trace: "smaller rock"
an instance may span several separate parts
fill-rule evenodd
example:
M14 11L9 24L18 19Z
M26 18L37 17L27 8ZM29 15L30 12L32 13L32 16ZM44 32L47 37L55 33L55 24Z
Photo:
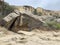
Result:
M21 31L18 31L19 34L29 35L33 35L35 33L31 32Z

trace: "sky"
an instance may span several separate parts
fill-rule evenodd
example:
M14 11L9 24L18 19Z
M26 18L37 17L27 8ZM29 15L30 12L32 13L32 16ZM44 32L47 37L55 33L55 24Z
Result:
M7 2L11 5L16 5L20 6L27 5L37 8L37 7L41 7L45 9L52 10L60 10L60 0L5 0L5 2Z

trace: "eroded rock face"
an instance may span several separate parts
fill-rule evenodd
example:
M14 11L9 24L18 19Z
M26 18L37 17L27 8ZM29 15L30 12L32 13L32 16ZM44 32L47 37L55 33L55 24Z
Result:
M30 30L36 28L40 27L42 24L41 22L35 20L28 17L25 17L24 21L23 19L23 24L26 24Z
M16 7L18 9L22 12L26 11L24 12L29 11L31 11L29 12L34 13L35 9L34 7L30 6L20 6Z
M40 26L42 26L42 23L40 21L36 21L40 19L42 19L42 21L44 21L47 20L48 21L51 20L53 18L53 16L51 16L51 15L54 15L55 14L54 11L46 10L42 8L38 8L36 9L30 6L20 6L20 7L17 7L18 10L21 12L24 12L24 11L28 13L27 11L31 12L29 13L29 16L26 15L24 15L22 19L24 21L22 22L22 26L19 27L17 26L18 28L17 29L20 30L18 28L28 28L30 30L35 28L39 28ZM12 21L10 21L10 23L8 23L10 25L10 24L13 24L11 26L13 25L15 25L13 26L14 28L16 28L16 25L17 23L14 22L14 21L18 22L19 20L16 19L16 17L19 18L17 16L20 16L14 12L12 14L10 13L10 16L8 15L8 17L7 18L5 18L6 20L9 21L10 18ZM34 15L34 11L37 11L37 15L39 15L39 14L43 16L36 16ZM36 18L37 20L33 19L31 17ZM32 13L31 15L30 13ZM48 16L49 14L50 16ZM37 19L37 17L39 18ZM10 26L7 26L10 27ZM16 30L16 29L13 29ZM52 14L50 15L50 14ZM52 17L50 18L50 17ZM11 23L11 22L13 22ZM53 13L52 12L53 12ZM32 14L33 14L33 15ZM34 15L34 16L33 16ZM16 20L15 20L16 19ZM13 21L14 20L14 21ZM17 21L16 20L17 20ZM14 26L15 26L15 27Z
M36 11L38 15L47 15L58 16L60 15L59 11L57 11L47 10L39 7L35 9L37 10Z

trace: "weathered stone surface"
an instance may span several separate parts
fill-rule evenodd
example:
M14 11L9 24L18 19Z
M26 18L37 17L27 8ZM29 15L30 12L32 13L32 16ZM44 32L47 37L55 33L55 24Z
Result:
M5 20L7 22L8 22L17 17L18 16L20 16L15 13L10 13L9 15L2 19Z
M8 23L6 24L8 29L12 28L15 24L18 24L20 26L25 25L21 23L25 23L25 22L23 22L25 20L27 21L28 20L28 22L26 22L29 28L36 27L36 26L40 26L40 22L45 23L40 16L40 17L31 13L29 10L28 12L19 12L18 14L16 11L15 13L11 13L7 16L5 18L2 19ZM21 17L22 16L26 18L23 18ZM26 20L26 19L28 19ZM33 23L35 23L33 24ZM19 11L19 10L18 11ZM19 19L18 18L19 18ZM16 22L16 23L15 23Z

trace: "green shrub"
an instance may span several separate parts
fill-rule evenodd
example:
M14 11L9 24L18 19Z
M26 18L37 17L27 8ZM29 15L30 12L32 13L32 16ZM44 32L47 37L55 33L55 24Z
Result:
M60 23L59 23L52 21L51 22L47 22L47 23L50 28L56 29L60 29Z

